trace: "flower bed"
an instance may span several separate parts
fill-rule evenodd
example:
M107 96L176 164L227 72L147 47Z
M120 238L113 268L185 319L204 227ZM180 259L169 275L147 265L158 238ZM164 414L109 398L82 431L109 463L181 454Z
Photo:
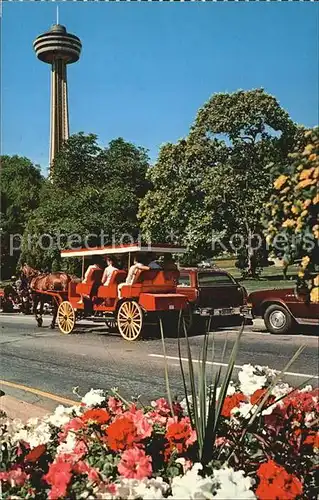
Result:
M185 401L173 403L174 416L165 398L153 402L149 407L140 408L137 403L126 403L118 396L109 396L98 390L91 390L82 400L81 405L68 408L59 406L53 414L40 420L30 420L27 425L2 419L1 476L2 498L44 498L157 499L163 498L188 499L272 499L317 498L316 481L316 466L319 450L318 418L319 414L319 394L309 386L293 391L287 384L281 383L274 386L264 402L257 418L247 425L256 406L261 402L275 373L267 368L245 365L238 375L238 382L229 384L222 409L217 435L212 443L213 460L208 463L199 463L197 437L187 413ZM194 400L189 410L194 411Z

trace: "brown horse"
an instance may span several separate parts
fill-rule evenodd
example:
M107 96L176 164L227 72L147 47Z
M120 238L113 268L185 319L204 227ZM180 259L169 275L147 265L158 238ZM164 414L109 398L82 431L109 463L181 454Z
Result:
M53 291L67 291L70 281L72 281L72 277L63 272L47 273L41 273L40 271L36 270L27 264L23 264L21 271L27 280L29 285L33 300L33 310L38 326L42 326L43 321L42 319L45 296L45 293L40 292ZM53 316L51 324L51 328L54 328L56 319L58 306L57 302L53 299ZM39 315L38 312L38 305L40 304Z

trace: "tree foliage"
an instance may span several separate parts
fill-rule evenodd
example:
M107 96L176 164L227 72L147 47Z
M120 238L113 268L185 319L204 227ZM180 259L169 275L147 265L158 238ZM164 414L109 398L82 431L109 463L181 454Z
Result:
M145 178L148 165L148 158L145 150L127 142L121 138L111 141L106 148L99 146L95 135L81 133L70 137L55 159L51 179L46 185L40 205L29 220L24 240L23 258L36 267L48 267L61 268L62 264L59 259L59 249L87 245L110 244L119 240L127 232L133 238L137 238L138 228L136 216L139 200L148 189L148 182ZM41 241L39 246L39 236L47 234ZM34 237L31 243L27 240L32 234Z
M246 255L247 266L254 252L255 239L262 240L263 231L262 216L263 207L271 192L272 173L268 165L272 162L283 161L291 150L298 134L298 129L276 100L261 89L247 91L241 91L230 94L216 94L200 109L188 137L176 144L168 144L162 147L157 163L149 171L149 177L153 184L153 188L141 203L139 215L141 219L143 229L153 237L164 236L167 229L177 232L181 241L187 244L190 253L209 257L223 249L231 250L228 242L235 233L239 233L244 244L243 250ZM239 245L233 241L233 247Z
M16 264L19 257L19 250L13 252L13 246L18 247L19 241L19 236L13 239L14 235L22 235L28 220L33 211L38 207L40 199L40 191L44 183L44 179L41 174L39 167L34 165L29 159L15 155L11 156L1 156L1 264L1 278L6 279L15 273Z
M266 220L268 218L267 231L267 239L276 254L281 255L288 264L297 259L301 259L301 269L299 275L301 282L308 280L313 272L319 267L319 251L318 247L319 231L319 195L318 191L319 177L319 127L305 131L303 138L296 151L290 154L290 164L276 166L277 176L273 184L274 191L267 206ZM310 286L315 285L311 293L311 297L314 302L319 302L319 274Z

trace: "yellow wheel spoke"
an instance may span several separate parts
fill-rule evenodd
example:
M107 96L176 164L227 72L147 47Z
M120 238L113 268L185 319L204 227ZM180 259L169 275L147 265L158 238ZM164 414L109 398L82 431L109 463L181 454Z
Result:
M64 301L59 305L58 314L58 324L61 332L67 334L72 332L74 328L75 324L75 314L72 306L68 301Z
M124 339L132 341L136 340L139 336L141 332L143 322L142 311L137 303L133 301L127 301L122 303L117 314L117 318L119 330Z

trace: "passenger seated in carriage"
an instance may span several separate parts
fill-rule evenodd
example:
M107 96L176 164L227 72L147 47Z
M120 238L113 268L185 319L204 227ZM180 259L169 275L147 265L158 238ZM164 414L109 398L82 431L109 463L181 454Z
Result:
M100 280L94 279L93 281L92 279L94 275L94 271L98 270L102 272L103 271L102 262L102 258L99 256L93 256L91 265L89 265L85 273L84 278L82 281L83 284L87 284L87 283L92 281L92 289L94 289L100 284ZM87 295L81 294L81 297L77 304L83 304L84 299L88 304L86 305L91 305L91 298Z
M92 264L88 266L88 267L85 273L84 278L82 281L82 283L87 283L92 275L94 270L103 270L102 264L102 260L100 256L94 256L92 259Z
M104 270L104 272L102 277L101 284L104 286L108 286L110 282L112 276L114 272L118 270L117 264L114 257L112 256L107 256L106 259L107 266Z
M162 269L161 265L159 264L155 258L155 255L151 253L149 253L148 256L148 265L149 269L154 270L158 270Z
M163 263L163 269L166 271L173 271L178 270L178 268L172 257L172 254L170 253L166 253L168 254L164 254Z
M118 286L118 295L120 299L121 297L121 288L125 285L129 285L133 284L135 276L138 271L138 270L142 270L149 271L150 267L143 264L144 260L141 256L135 255L134 259L134 263L130 268L127 275L126 280L124 283L120 283Z

